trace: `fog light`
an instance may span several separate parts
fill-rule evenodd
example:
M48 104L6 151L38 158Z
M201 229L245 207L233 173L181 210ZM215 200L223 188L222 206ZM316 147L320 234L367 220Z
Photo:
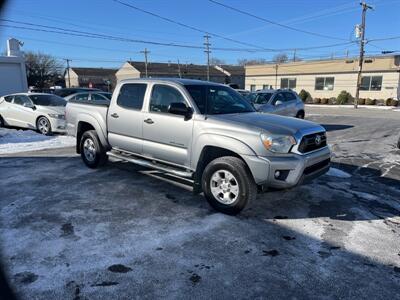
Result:
M275 174L274 175L277 180L280 176L280 171L275 171Z

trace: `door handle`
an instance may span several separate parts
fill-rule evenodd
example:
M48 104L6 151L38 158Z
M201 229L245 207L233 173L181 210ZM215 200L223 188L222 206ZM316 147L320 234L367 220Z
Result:
M112 115L111 113L111 117L116 118L120 117L119 116L117 113L113 113Z
M149 118L143 121L148 124L152 124L155 122L151 119Z

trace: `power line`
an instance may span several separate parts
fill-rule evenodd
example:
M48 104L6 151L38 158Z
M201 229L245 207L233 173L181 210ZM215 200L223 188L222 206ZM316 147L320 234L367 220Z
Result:
M42 28L37 28L31 27L0 24L1 27L5 27L32 31L52 33L73 36L92 38L96 38L100 39L127 42L147 44L174 47L194 49L203 49L203 47L199 45L195 45L171 43L166 43L154 41L142 40L134 39L123 37L116 37L116 36L100 34L63 28L32 23L23 22L0 18L0 21L2 21L33 26L40 27ZM354 43L355 42L347 42L345 43L339 43L326 45L305 47L304 47L273 49L235 48L230 48L216 47L212 49L216 51L247 52L253 53L260 52L273 52L292 51L295 49L302 51L310 50L315 49L330 48L338 46L347 45Z
M261 47L257 45L244 42L237 40L218 34L208 31L189 25L185 24L181 22L177 21L171 19L160 15L140 8L129 3L124 2L119 0L111 0L113 1L130 8L152 16L177 25L203 34L208 34L212 36L220 38L234 43L252 47L259 49L271 51L275 51L272 49Z
M250 13L239 9L219 2L214 0L208 0L211 2L215 4L234 11L248 16L252 17L270 24L274 25L294 31L306 34L330 39L337 40L347 41L347 39L340 38L326 35L308 31L306 30L299 29L288 25L283 24L264 18ZM116 1L118 0L113 0Z

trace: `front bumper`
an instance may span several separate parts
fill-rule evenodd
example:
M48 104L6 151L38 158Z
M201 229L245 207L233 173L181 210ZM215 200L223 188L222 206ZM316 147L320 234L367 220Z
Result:
M65 133L66 131L66 121L61 119L50 118L51 128L52 128L52 132Z
M300 184L304 184L315 178L320 176L328 171L330 166L330 158L331 154L328 146L303 155L293 153L286 156L278 156L264 157L248 156L244 157L257 184L275 188L289 188ZM281 176L276 176L278 170L280 175Z

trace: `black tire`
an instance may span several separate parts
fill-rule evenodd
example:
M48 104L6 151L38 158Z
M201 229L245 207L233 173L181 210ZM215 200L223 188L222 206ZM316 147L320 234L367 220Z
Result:
M5 123L4 120L0 114L0 128L5 127Z
M296 118L303 119L304 119L305 115L305 112L303 111L299 111L298 113L297 111Z
M83 133L80 142L80 151L81 157L84 163L90 168L95 168L99 167L103 165L108 161L108 157L104 148L101 143L95 130L91 130ZM88 150L91 149L91 146L93 146L93 150Z
M249 170L244 162L240 159L236 157L227 156L215 159L208 164L205 169L202 176L202 186L205 197L211 206L218 211L231 215L235 215L244 209L249 202L255 200L257 193L257 187ZM225 204L223 203L214 196L211 190L211 184L212 176L219 172L217 171L222 171L222 175L226 171L230 172L234 177L235 181L237 181L238 189L238 194L233 203ZM220 185L218 188L222 188ZM218 187L214 187L215 190Z
M46 136L52 135L52 130L50 121L45 117L41 116L43 117L39 117L36 123L36 127L39 133L43 134L44 135L48 135Z

